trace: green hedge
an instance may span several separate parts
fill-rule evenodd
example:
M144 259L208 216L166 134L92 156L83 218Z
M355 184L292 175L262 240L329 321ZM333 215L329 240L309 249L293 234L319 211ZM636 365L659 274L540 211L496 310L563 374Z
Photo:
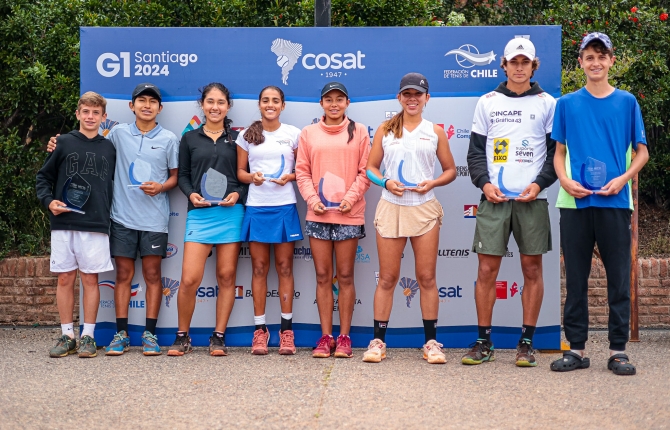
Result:
M3 0L0 4L0 204L0 258L8 253L41 254L48 251L48 217L35 198L34 186L35 174L45 158L44 146L49 136L75 128L74 113L79 91L79 26L233 27L313 26L314 1L258 0L125 0ZM584 32L598 29L609 33L618 49L619 60L612 83L637 94L645 116L652 158L641 176L642 197L667 205L670 193L670 141L667 134L670 114L668 63L667 53L670 46L669 21L660 21L661 14L666 12L659 1L595 1L487 0L479 1L443 0L333 0L332 22L337 26L480 25L537 24L563 24L564 91L570 91L581 85L584 76L576 67L577 43Z

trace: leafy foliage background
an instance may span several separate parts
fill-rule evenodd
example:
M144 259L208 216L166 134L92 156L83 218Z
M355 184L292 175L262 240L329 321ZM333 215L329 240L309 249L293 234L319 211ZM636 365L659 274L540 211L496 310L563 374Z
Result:
M79 26L214 27L235 27L314 26L314 1L260 0L0 0L0 257L10 254L43 254L48 252L49 238L48 216L35 197L35 175L46 155L43 149L50 135L69 131L77 125L74 115L79 91ZM668 135L670 119L670 78L669 73L670 29L667 19L668 1L492 0L332 0L332 22L334 26L511 25L542 24L563 26L563 92L573 91L583 85L584 76L577 66L578 45L583 33L596 30L608 33L617 47L618 60L613 72L612 83L635 94L642 106L652 158L641 176L641 197L658 204L670 206L670 139Z

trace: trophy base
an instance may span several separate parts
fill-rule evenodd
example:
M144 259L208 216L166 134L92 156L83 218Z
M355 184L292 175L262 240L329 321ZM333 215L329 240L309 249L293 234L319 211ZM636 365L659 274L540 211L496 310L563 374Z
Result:
M203 201L209 203L213 205L218 205L221 201L222 203L223 199L219 200L205 200Z
M129 188L139 188L141 185L142 184L138 185L133 185L131 184L126 186Z
M59 206L62 208L66 209L70 212L81 214L85 214L85 211L78 209L66 206Z
M415 186L404 186L403 189L405 191L411 191L419 189L419 187Z
M337 211L341 208L338 206L336 207L324 207L324 210L329 211Z

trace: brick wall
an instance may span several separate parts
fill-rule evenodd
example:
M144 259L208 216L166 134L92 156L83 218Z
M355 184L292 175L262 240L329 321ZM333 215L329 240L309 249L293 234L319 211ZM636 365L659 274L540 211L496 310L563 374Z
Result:
M0 325L31 325L37 323L41 325L56 325L60 324L55 300L57 280L49 270L49 259L45 257L39 258L11 258L0 261ZM640 327L670 327L670 259L640 259L639 264L639 319ZM600 260L594 258L589 283L589 306L590 322L593 327L606 327L608 318L607 295L605 272ZM561 302L565 301L565 272L561 261ZM78 322L78 289L75 289L75 322Z

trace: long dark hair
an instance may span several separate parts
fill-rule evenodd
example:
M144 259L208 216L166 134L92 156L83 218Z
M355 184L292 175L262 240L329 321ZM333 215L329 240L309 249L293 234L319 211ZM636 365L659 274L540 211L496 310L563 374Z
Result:
M263 129L262 122L263 121L259 120L252 123L247 129L244 134L244 139L248 142L256 145L260 145L265 141L265 137L263 135ZM267 90L274 90L279 93L282 104L285 103L285 99L284 92L277 86L270 85L263 88L259 94L258 100L260 105L263 93Z
M199 101L201 108L209 92L214 89L217 89L223 93L230 108L232 108L232 101L231 97L230 92L226 86L217 82L213 82L200 89L201 97ZM232 144L231 129L232 120L226 116L224 119L224 128L226 135L226 141L230 144ZM205 123L207 118L203 118L203 126Z

